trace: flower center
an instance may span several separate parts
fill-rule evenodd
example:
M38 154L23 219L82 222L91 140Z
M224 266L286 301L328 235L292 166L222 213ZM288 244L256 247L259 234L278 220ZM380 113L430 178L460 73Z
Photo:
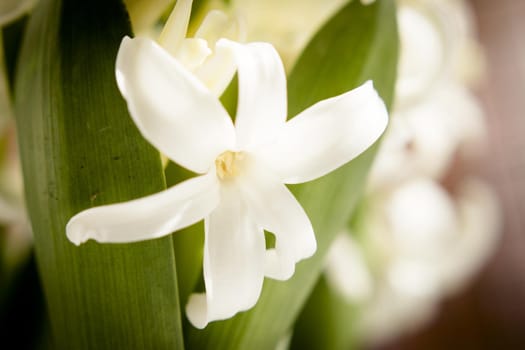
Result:
M244 154L241 152L225 151L216 158L215 162L216 168L216 172L219 179L224 180L230 179L238 175L240 170L239 163L244 157Z

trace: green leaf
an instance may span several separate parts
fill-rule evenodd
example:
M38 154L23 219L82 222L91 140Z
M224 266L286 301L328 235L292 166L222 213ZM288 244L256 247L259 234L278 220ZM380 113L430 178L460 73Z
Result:
M55 349L183 349L173 243L171 237L140 243L117 245L101 245L91 241L78 248L68 241L65 234L65 226L70 217L85 208L144 196L165 189L165 184L159 154L141 137L128 114L126 106L115 84L115 60L121 37L130 33L129 22L123 6L119 0L63 1L41 0L30 19L24 41L16 78L16 112L28 210L34 231L37 260L50 318Z
M260 300L252 310L239 314L232 319L210 324L202 332L193 328L188 329L186 342L191 349L272 349L280 339L290 330L308 296L314 287L322 269L324 257L333 239L347 221L359 200L368 171L377 149L376 145L349 164L326 176L311 183L292 187L294 193L307 212L314 226L318 243L318 250L314 256L298 264L294 277L285 283L266 279ZM289 115L293 116L318 101L342 93L358 86L369 79L373 79L375 87L389 106L392 102L397 62L398 43L394 1L390 0L381 0L369 6L362 6L359 1L353 1L329 21L312 40L303 53L291 74L288 81L289 104Z
M356 337L354 326L357 316L357 307L346 302L343 297L335 292L329 285L323 276L319 280L295 325L291 342L290 349L295 350L307 349L312 350L326 350L353 349L356 345L355 341Z

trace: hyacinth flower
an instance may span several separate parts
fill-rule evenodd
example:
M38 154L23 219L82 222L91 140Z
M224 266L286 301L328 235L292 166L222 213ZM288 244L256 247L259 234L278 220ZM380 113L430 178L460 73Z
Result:
M282 62L274 47L266 43L241 44L223 38L215 43L215 51L230 53L238 70L239 93L235 125L217 97L217 93L194 70L172 51L146 38L124 38L117 57L116 72L119 89L127 102L131 117L144 137L171 160L200 175L159 193L131 201L88 209L71 218L66 229L69 240L78 245L90 239L103 243L123 243L152 239L164 236L205 219L204 274L206 293L191 295L186 308L188 318L195 327L203 328L211 321L225 319L254 306L260 295L264 276L284 281L292 276L297 262L314 254L316 243L312 225L304 210L285 185L307 182L327 174L361 154L377 140L386 128L388 116L385 106L370 82L344 94L319 102L287 122L287 103L286 78ZM275 248L266 249L264 229L276 236Z
M495 244L499 238L500 215L497 200L488 185L474 178L461 179L453 194L449 193L436 181L422 177L405 182L369 202L370 208L357 232L359 237L356 241L348 232L343 233L334 243L327 258L326 274L330 285L349 302L360 305L363 309L359 322L358 329L365 342L376 345L383 343L427 321L433 316L442 297L456 293L480 270L494 250Z
M192 5L192 0L178 0L158 39L159 44L190 72L203 82L206 87L216 96L220 96L228 85L235 72L235 64L233 56L228 48L216 46L216 42L221 38L226 38L237 41L242 41L243 37L242 31L238 22L230 19L226 14L217 10L210 11L204 19L193 37L187 37ZM142 41L151 39L139 38ZM135 39L131 39L131 46Z

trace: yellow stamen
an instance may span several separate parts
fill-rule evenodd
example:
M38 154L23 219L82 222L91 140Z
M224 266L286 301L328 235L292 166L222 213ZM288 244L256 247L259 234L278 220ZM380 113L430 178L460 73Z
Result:
M239 174L239 161L243 159L244 157L243 153L241 152L225 151L216 158L215 162L216 168L216 172L219 179L224 180L231 179Z

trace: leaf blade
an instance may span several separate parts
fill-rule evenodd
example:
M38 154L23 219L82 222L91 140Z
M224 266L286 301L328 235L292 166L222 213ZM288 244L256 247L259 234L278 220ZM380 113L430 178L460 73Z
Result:
M79 248L67 241L64 227L72 215L87 207L136 198L165 188L159 154L142 139L128 115L126 106L117 89L114 76L114 63L120 39L130 32L128 18L120 1L96 1L84 2L47 0L40 2L30 21L21 56L16 89L16 112L27 202L35 237L35 244L40 274L42 279L56 348L92 349L137 348L183 349L174 256L171 237L148 242L125 245L101 245L91 242Z

